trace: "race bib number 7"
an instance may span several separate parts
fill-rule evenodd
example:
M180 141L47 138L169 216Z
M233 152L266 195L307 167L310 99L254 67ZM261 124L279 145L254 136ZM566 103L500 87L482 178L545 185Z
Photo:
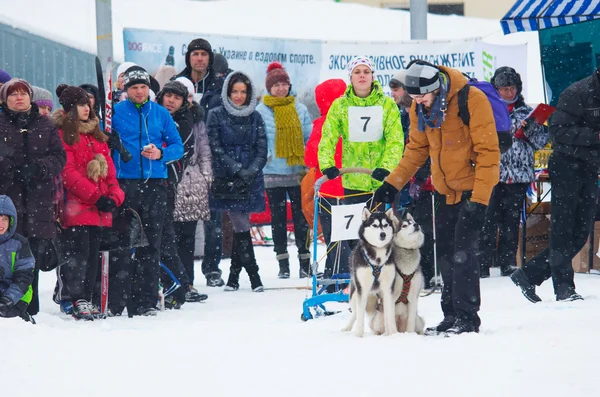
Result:
M348 108L348 121L349 141L354 142L372 142L379 141L383 136L383 106L357 107L352 106Z
M359 204L339 205L331 205L332 219L332 223L331 242L335 241L354 240L358 239L358 233L362 220L362 213L366 203L357 203Z

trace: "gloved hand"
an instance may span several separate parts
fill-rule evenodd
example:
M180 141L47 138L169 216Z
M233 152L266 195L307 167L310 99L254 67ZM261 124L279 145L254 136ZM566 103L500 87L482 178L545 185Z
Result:
M390 173L389 171L383 168L376 168L371 174L371 176L372 178L377 180L383 182L384 180Z
M33 180L35 176L39 175L41 168L39 164L35 163L28 163L21 166L16 167L14 172L14 176L17 181L22 183L27 184Z
M117 206L114 200L105 196L99 196L101 197L97 200L95 204L99 211L104 212L110 212L116 208Z
M1 296L0 299L0 317L6 317L14 305L11 299L5 296Z
M386 203L393 203L395 197L399 191L392 185L384 181L382 185L375 191L374 198L375 202Z
M246 185L251 185L254 181L256 179L256 175L254 172L250 171L247 169L240 169L236 174L236 176L242 180Z
M330 180L337 178L340 174L340 172L338 168L334 166L335 167L330 167L323 170L322 169L322 174L326 176Z
M462 206L459 212L458 222L464 223L466 227L471 228L481 228L485 220L485 214L487 207L486 205L472 201L468 199L463 202Z
M413 200L417 200L419 198L422 188L424 181L418 180L413 180L415 181L410 184L409 191L409 195Z

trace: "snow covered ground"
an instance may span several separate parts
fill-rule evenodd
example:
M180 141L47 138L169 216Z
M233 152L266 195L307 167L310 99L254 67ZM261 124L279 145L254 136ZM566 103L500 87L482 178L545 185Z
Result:
M310 291L296 290L271 290L261 294L251 292L246 274L242 273L240 290L233 293L203 286L199 263L197 285L210 299L201 304L187 304L180 310L160 313L157 318L122 317L92 322L78 322L60 313L50 299L56 276L44 273L40 281L42 308L35 327L18 319L0 320L0 331L3 341L0 356L1 396L119 397L126 396L355 396L399 395L404 396L566 397L597 396L600 386L597 375L600 347L595 338L600 327L600 276L576 274L577 288L586 301L559 304L553 300L551 282L538 289L543 302L536 305L528 303L508 278L496 276L482 281L482 326L480 335L465 335L448 338L401 334L390 337L375 336L369 333L362 339L340 331L349 316L346 304L330 304L327 308L343 310L341 314L304 323L300 321L301 304ZM277 280L277 266L271 247L256 247L265 287L308 285L304 279ZM429 326L441 320L438 294L420 300L420 311ZM228 260L221 265L227 274ZM298 277L296 266L291 275Z

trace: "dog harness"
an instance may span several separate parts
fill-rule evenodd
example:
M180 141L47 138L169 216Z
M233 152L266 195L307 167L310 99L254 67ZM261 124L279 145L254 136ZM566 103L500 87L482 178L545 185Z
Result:
M400 303L408 304L408 294L410 290L412 278L413 278L416 272L413 272L413 273L409 275L405 275L397 269L396 269L398 274L402 277L403 281L402 291L401 294L397 300L395 304Z
M381 273L381 271L384 265L379 266L373 263L367 254L365 249L363 247L362 252L363 256L366 262L371 266L372 270L372 274L374 278L373 284L377 283L379 277Z

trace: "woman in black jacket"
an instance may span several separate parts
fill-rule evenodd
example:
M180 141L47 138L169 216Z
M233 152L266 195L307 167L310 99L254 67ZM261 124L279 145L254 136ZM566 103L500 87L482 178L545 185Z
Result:
M263 169L267 158L267 142L264 123L259 113L255 111L256 105L255 89L249 77L241 72L232 72L224 82L222 93L223 106L214 109L209 112L207 126L211 148L214 180L210 200L211 210L227 211L234 228L234 237L229 278L225 287L225 291L236 291L239 287L239 277L242 267L247 270L253 292L260 292L264 290L258 271L251 238L249 217L251 213L265 210Z

